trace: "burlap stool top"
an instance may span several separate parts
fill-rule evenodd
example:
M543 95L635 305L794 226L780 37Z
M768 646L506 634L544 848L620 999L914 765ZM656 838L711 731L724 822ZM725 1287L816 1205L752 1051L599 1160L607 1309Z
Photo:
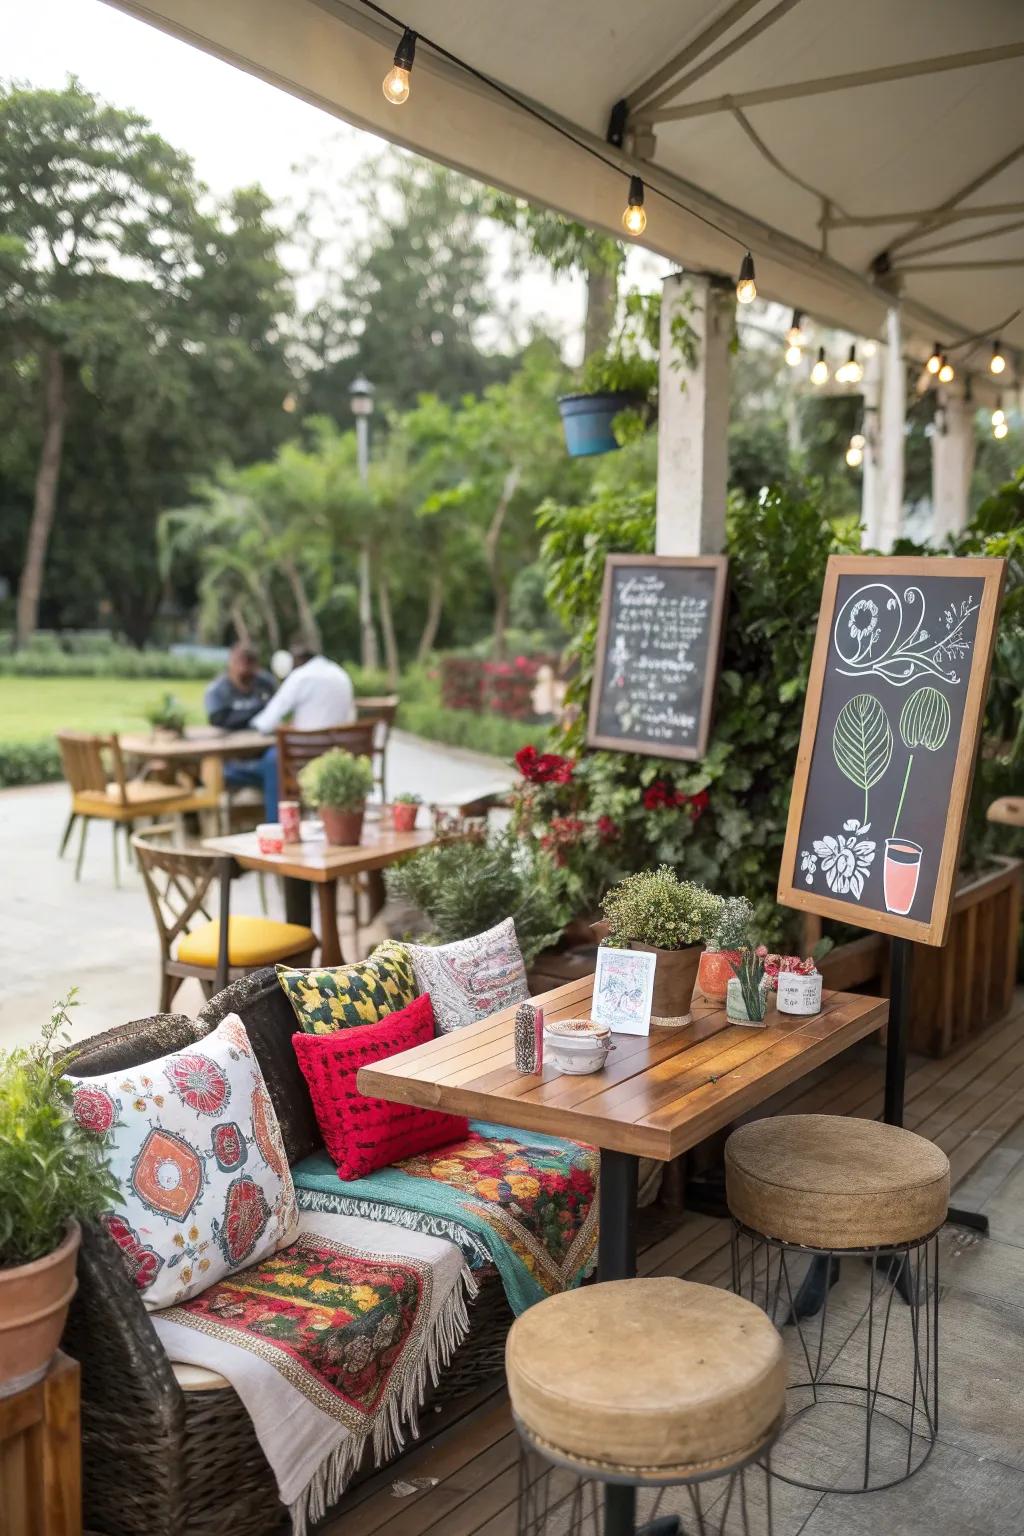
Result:
M771 1442L783 1416L786 1377L781 1338L764 1312L742 1298L716 1288L667 1277L605 1283L549 1297L518 1318L507 1337L506 1366L512 1408L522 1429L539 1450L582 1471L650 1482L680 1481L737 1469Z
M767 1118L738 1128L727 1140L725 1155L728 1206L735 1219L754 1232L787 1243L822 1249L856 1249L913 1244L941 1226L948 1208L950 1175L948 1159L938 1147L910 1131L871 1120L825 1115L795 1115Z

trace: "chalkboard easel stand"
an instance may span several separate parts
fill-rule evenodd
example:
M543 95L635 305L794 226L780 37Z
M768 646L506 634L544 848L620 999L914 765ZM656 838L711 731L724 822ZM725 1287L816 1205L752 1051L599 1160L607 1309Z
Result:
M890 1000L887 1032L883 1119L888 1124L902 1127L904 1118L910 977L912 941L902 937L891 937L890 942ZM822 1307L828 1290L839 1277L839 1263L822 1258L813 1260L794 1299L790 1321L815 1316ZM947 1221L987 1234L989 1230L989 1218L984 1214L949 1206ZM896 1286L905 1300L910 1301L901 1270Z

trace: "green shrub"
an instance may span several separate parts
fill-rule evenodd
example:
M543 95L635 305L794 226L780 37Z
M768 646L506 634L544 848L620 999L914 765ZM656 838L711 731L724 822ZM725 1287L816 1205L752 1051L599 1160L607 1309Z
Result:
M10 788L59 780L63 776L59 750L53 738L32 742L0 742L0 789Z
M488 755L508 759L537 735L538 725L494 715L484 716L468 711L444 709L439 705L416 703L407 704L403 701L399 708L397 720L399 727L424 738Z
M335 748L306 764L297 775L304 803L313 808L325 807L342 811L356 811L362 808L373 786L372 764L368 758L358 757L340 748Z
M751 943L754 921L754 909L746 897L725 897L705 941L708 949L731 950L743 948Z
M0 1219L0 1268L33 1262L53 1252L63 1240L71 1219L91 1221L119 1201L118 1185L109 1171L102 1138L80 1126L70 1113L72 1085L63 1074L74 1052L55 1049L57 1042L65 1046L69 1007L74 1005L74 994L56 1005L52 1018L37 1045L0 1054Z
M217 664L203 658L154 650L137 650L131 647L113 645L106 649L71 652L49 645L33 646L12 653L0 655L0 676L43 677L90 677L182 680L203 679L214 676L219 669Z
M694 882L680 881L674 870L665 864L655 870L633 873L605 895L602 906L610 927L609 939L616 944L638 943L665 950L676 950L705 941L715 930L723 900Z

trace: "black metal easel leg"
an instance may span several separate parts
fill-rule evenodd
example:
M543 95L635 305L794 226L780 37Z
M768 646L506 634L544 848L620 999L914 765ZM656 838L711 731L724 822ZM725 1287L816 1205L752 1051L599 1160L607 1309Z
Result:
M637 1246L637 1203L639 1160L637 1156L602 1148L600 1165L598 1275L599 1281L612 1281L631 1278L636 1274ZM634 1536L636 1524L636 1489L629 1485L607 1484L605 1490L605 1536Z

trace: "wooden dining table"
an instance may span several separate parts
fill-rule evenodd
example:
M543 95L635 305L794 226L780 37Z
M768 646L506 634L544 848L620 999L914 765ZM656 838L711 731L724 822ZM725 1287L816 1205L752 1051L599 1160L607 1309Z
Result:
M640 1156L668 1162L887 1023L887 999L826 991L820 1012L811 1017L780 1016L772 1003L765 1027L738 1026L728 1019L723 1005L695 995L688 1024L676 1027L653 1025L647 1037L612 1033L614 1049L602 1071L588 1075L563 1075L548 1063L539 1074L520 1075L514 1065L513 1032L515 1007L360 1069L356 1085L366 1095L589 1143L600 1149L598 1279L622 1280L636 1274L638 1169ZM589 1016L593 987L592 975L531 998L549 1020ZM634 1530L635 1489L609 1485L606 1497L606 1536L621 1536Z
M178 736L140 732L122 734L119 738L122 754L146 761L159 760L179 764L214 757L225 759L258 756L275 743L275 737L252 730L229 731L210 725L187 726L184 735Z
M339 880L354 882L364 873L388 867L413 853L434 847L443 839L431 828L396 833L383 818L367 817L358 846L329 846L322 835L285 845L281 854L262 854L255 831L203 840L202 848L224 860L221 878L221 903L222 921L230 900L230 880L235 867L275 874L317 889L321 963L328 967L344 963L337 922L337 887Z

